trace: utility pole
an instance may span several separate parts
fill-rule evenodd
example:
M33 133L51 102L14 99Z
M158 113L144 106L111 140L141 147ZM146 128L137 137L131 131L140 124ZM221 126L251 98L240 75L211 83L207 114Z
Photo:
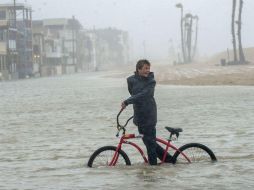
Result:
M16 29L16 0L14 0L14 26Z
M74 44L75 46L74 33L74 26L75 18L76 17L72 16L72 62L74 66L75 64L75 49Z
M9 69L11 73L12 73L16 72L17 62L17 58L16 56L16 61L15 58L15 54L11 53L9 53ZM17 30L16 17L16 0L14 0L13 3L13 18L14 16L13 21L14 22L13 25L14 23L13 28L15 29L14 33L15 31L15 41L16 45L15 49L17 52L17 33L16 28ZM15 60L15 64L14 61L14 59Z

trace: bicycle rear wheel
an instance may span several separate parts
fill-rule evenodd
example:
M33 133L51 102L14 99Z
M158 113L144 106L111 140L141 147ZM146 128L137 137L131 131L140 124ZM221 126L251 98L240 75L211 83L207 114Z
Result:
M190 144L186 144L179 148L179 150L187 156L190 161L190 163L197 162L208 162L215 161L217 160L215 155L214 154L211 149L210 149L206 146L202 144L196 143L188 143ZM174 164L175 163L189 163L189 162L180 152L176 151L172 159Z
M98 167L109 166L110 162L111 162L114 155L116 151L117 147L113 146L104 146L106 147L102 147L95 151L91 156L87 164L88 167ZM123 150L120 150L118 151L119 155L116 164L117 165L131 165L131 163L128 156L127 155Z

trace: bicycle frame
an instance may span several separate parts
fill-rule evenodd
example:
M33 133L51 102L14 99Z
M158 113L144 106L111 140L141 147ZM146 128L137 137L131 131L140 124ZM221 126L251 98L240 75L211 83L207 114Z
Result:
M145 155L143 150L135 143L126 140L131 139L137 138L141 138L144 136L140 135L136 136L135 134L123 134L118 145L116 150L110 163L109 166L115 166L118 160L119 154L118 152L121 150L122 146L122 144L128 144L134 147L140 154L143 158L145 163L148 163L148 160ZM163 164L165 161L167 153L170 148L174 149L174 150L179 152L189 163L191 163L190 159L187 156L187 155L182 152L176 147L171 143L171 140L166 141L162 139L158 138L156 138L156 141L160 143L165 145L166 147L165 151L164 152L163 158L160 164Z
M142 138L143 136L144 135L140 135L136 136L135 134L125 134L126 130L125 128L130 120L134 117L133 116L128 119L125 124L126 125L120 125L119 121L119 117L122 112L124 109L123 107L117 115L117 127L118 131L116 135L118 138L120 130L123 130L123 133L119 143L111 161L110 160L109 166L115 166L117 162L119 155L119 151L121 150L122 146L122 144L128 144L132 146L140 153L143 158L145 163L148 163L148 160L145 155L143 150L136 144L132 142L126 140L129 140L127 139ZM169 139L170 140L166 141L160 138L156 138L156 142L158 142L165 145L166 147L165 151L164 152L163 158L160 164L164 163L167 155L168 150L171 148L176 151L180 153L189 163L191 162L187 155L182 152L170 142L173 140L171 140L172 134L171 134Z

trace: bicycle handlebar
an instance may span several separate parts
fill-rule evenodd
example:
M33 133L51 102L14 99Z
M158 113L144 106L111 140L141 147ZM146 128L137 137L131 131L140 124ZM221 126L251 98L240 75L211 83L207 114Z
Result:
M126 129L125 128L130 120L134 117L133 116L128 119L125 124L126 125L121 125L119 122L119 117L122 112L124 109L125 108L121 108L121 109L117 115L117 129L118 131L116 136L118 137L119 135L120 130L123 130L123 134L125 134Z

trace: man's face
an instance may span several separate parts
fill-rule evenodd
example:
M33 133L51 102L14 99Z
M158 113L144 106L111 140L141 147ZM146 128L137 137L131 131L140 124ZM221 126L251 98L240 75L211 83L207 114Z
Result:
M149 75L150 71L150 66L146 64L144 64L144 66L140 69L138 69L138 72L140 76L147 77Z

